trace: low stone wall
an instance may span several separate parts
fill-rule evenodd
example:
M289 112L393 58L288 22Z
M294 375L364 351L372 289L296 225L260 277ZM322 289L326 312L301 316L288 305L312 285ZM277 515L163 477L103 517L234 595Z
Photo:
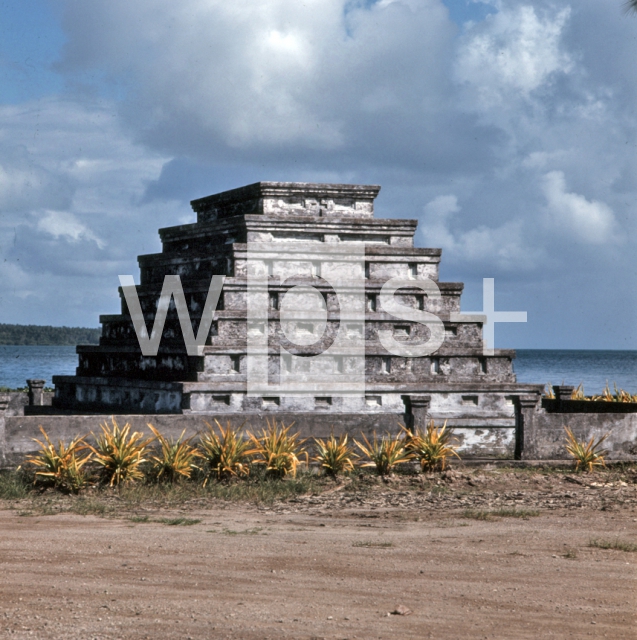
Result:
M537 460L548 459L569 459L565 446L566 438L565 427L570 428L579 441L587 441L607 435L602 447L608 451L607 460L637 460L637 403L598 402L570 400L571 386L561 386L556 388L556 399L541 399L536 396L523 396L519 399L518 414L518 445L520 458Z
M542 399L538 394L516 397L515 420L478 418L450 419L448 425L452 428L459 443L459 452L463 458L542 460L569 459L565 447L565 427L570 427L579 440L587 440L609 434L603 445L608 451L607 460L637 460L637 404L611 403L594 403L561 399L569 396L565 394L555 400ZM38 449L33 439L42 437L38 427L43 426L53 441L62 440L67 441L76 436L98 432L100 423L110 420L110 416L99 414L88 415L56 414L50 407L52 394L35 395L30 400L27 393L0 394L0 466L9 467L19 465L26 455ZM365 414L355 413L331 415L314 412L233 414L216 416L224 425L228 419L235 426L243 425L255 432L267 426L267 418L275 418L287 424L294 423L294 431L298 430L303 438L322 437L345 432L356 438L362 433L369 437L375 433L399 433L400 425L414 423L423 426L431 417L440 425L444 418L429 410L428 397L423 396L420 404L414 402L409 416L403 413ZM185 430L188 437L205 428L205 421L213 423L214 415L189 414L139 415L116 415L119 424L131 423L133 429L150 434L147 424L151 423L168 437L177 437Z
M101 432L99 425L111 420L111 416L99 415L50 415L26 416L8 416L4 420L4 429L0 431L0 437L4 434L1 458L5 467L16 466L22 462L25 456L36 451L38 447L33 438L43 439L39 427L44 428L52 441L62 440L67 442L75 436ZM370 439L374 432L380 434L386 432L397 433L404 422L404 414L376 415L343 414L335 424L334 417L315 413L301 414L277 413L276 418L286 425L294 423L293 432L299 431L302 438L327 437L333 432L338 434L344 431L358 438L362 432ZM206 428L206 422L214 424L214 416L187 414L141 415L114 415L119 426L130 423L133 430L153 436L146 424L151 424L167 437L178 438L185 429L187 437L195 435ZM256 433L267 426L268 414L217 416L224 427L228 419L236 428L242 425Z

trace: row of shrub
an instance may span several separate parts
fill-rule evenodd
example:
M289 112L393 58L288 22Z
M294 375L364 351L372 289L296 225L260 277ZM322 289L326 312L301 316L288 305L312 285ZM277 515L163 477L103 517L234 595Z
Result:
M185 431L176 439L166 437L149 423L153 437L146 437L141 432L133 431L128 423L121 428L113 417L110 424L102 424L100 433L89 442L86 437L76 437L67 444L60 440L56 446L42 427L43 440L36 440L40 450L26 460L25 467L33 473L35 484L75 493L90 485L116 486L139 481L172 482L200 477L205 485L212 479L220 481L248 477L254 464L264 466L267 475L276 478L295 477L300 466L312 461L318 464L325 474L333 476L353 471L357 466L375 468L380 475L390 474L398 465L417 460L422 471L444 470L450 456L460 457L450 442L451 434L445 425L437 428L432 420L425 429L409 430L403 427L400 435L379 437L374 433L371 441L363 435L360 442L354 438L353 446L349 444L347 435L313 440L314 450L311 459L306 440L301 440L298 433L291 433L291 426L273 420L258 434L232 426L229 421L225 428L215 419L215 426L206 423L206 429L197 436L185 438Z
M101 434L93 435L92 445L85 437L76 437L66 444L60 440L56 447L42 427L43 440L34 440L41 446L37 453L26 460L25 469L32 473L36 485L75 493L90 485L115 486L141 481L172 482L202 477L204 486L212 479L219 481L248 477L254 465L265 468L265 475L275 478L295 477L300 466L314 462L328 475L333 476L354 471L358 467L373 467L379 475L389 475L400 465L417 460L422 472L444 470L451 456L459 457L446 424L436 427L432 419L424 429L409 430L403 427L399 435L378 437L374 432L371 442L364 434L350 445L346 434L325 439L313 439L313 456L308 450L308 442L299 438L299 433L291 433L291 427L272 419L258 435L227 423L225 428L215 419L215 426L206 423L206 429L197 436L185 438L185 431L176 439L166 437L149 423L153 437L146 437L140 432L132 432L129 424L120 427L113 417L110 424L101 424ZM600 448L607 435L584 442L578 441L570 429L566 427L566 451L573 457L576 469L591 471L597 466L605 466L606 451Z

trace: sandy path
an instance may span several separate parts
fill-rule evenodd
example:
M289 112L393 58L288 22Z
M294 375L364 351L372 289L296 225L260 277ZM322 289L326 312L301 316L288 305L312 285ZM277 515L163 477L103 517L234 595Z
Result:
M186 514L202 521L190 527L73 515L22 517L14 510L0 511L0 638L128 638L504 638L584 637L637 638L637 554L587 547L591 537L635 540L635 513L614 511L549 512L530 519L467 520L460 515L420 513L410 510L389 510L382 513L333 511L321 515L265 512L249 506L232 506ZM411 616L386 615L400 604L414 611ZM174 515L162 512L152 518ZM565 558L572 549L577 557Z

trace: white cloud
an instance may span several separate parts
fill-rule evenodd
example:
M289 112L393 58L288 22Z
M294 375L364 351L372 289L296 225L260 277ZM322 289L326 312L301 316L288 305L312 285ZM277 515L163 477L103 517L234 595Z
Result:
M98 237L88 228L83 224L77 220L75 216L69 212L59 211L46 211L43 216L38 221L36 227L39 230L49 234L56 239L63 238L67 238L71 241L76 243L80 241L92 241L96 243L99 249L105 249L106 243Z
M113 105L107 102L82 102L57 99L43 99L26 105L0 105L0 299L3 303L2 322L48 322L75 324L82 322L94 326L102 306L98 299L109 301L117 289L117 273L136 272L135 258L140 253L158 249L157 229L183 215L183 208L173 201L143 205L138 204L149 182L158 177L166 158L135 143L123 128ZM86 306L86 300L96 299L93 308Z
M0 295L10 294L13 280L23 273L22 290L37 291L38 307L4 304L4 314L49 314L60 322L78 322L71 314L80 310L93 324L106 299L116 305L116 273L136 273L135 255L159 250L156 228L193 220L186 200L261 179L377 183L383 186L377 205L378 216L410 217L427 203L422 238L445 249L442 270L454 269L454 278L470 280L483 269L506 271L517 281L518 308L530 308L521 296L530 289L547 298L556 273L592 280L600 273L600 287L585 294L603 300L608 280L635 281L637 174L637 87L635 23L599 0L491 0L492 16L461 27L452 23L442 0L310 0L306 1L146 0L60 0L66 46L57 69L62 74L65 93L25 104L0 106L0 261L17 267L0 280ZM533 315L552 315L551 328L558 326L559 304L552 299ZM627 309L630 296L606 303ZM63 305L54 294L56 286L66 291ZM90 234L106 245L100 252Z
M114 77L127 76L129 95L122 113L144 141L158 148L190 153L206 159L263 153L324 153L347 147L374 145L374 137L398 148L401 141L413 140L412 123L418 119L438 119L441 94L449 90L445 71L439 61L449 60L455 29L439 0L397 0L369 5L341 0L325 0L300 3L296 0L236 3L217 0L182 0L179 4L165 0L96 0L89 5L66 1L65 24L69 39L60 68L71 75L75 70L90 69L97 59L101 68ZM378 118L394 113L401 114L390 123Z
M472 86L482 106L491 108L514 96L529 98L531 93L551 80L555 73L567 73L573 69L572 55L563 49L561 40L563 31L571 12L569 7L540 16L533 5L520 5L503 7L499 12L470 29L459 49L456 67L456 77L458 81Z
M544 175L542 186L547 202L547 224L551 229L560 228L575 236L580 240L592 244L602 244L614 239L615 218L612 210L607 204L597 201L590 201L580 194L567 191L565 176L562 171L552 171Z
M524 238L523 225L520 220L513 220L494 228L483 225L464 231L451 231L452 217L461 211L456 195L437 196L424 207L424 218L420 229L427 246L443 247L445 259L453 262L478 263L485 265L493 265L505 271L517 271L531 269L537 265L538 252L529 247Z

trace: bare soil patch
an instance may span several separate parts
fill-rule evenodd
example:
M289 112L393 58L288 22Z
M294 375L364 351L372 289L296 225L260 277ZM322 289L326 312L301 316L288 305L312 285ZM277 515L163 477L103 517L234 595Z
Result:
M171 501L131 502L109 492L77 498L48 494L0 503L0 637L56 639L238 638L366 638L637 638L637 553L631 551L637 543L637 484L632 470L577 474L536 470L508 471L461 470L439 477L399 476L386 482L367 475L339 484L319 482L309 494L266 503L230 502L199 494L178 505Z

